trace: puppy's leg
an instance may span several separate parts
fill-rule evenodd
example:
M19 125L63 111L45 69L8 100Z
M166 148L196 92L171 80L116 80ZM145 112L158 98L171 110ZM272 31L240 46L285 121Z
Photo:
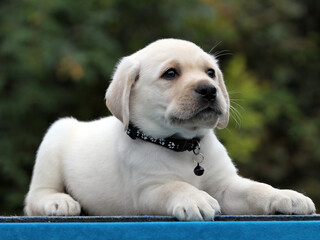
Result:
M79 203L73 199L70 195L52 190L47 189L40 190L30 191L27 196L24 210L26 215L31 216L45 215L50 216L67 216L80 215L80 211L81 211Z
M142 212L165 215L173 215L180 220L191 221L209 221L214 219L216 213L220 213L220 207L217 201L207 193L196 188L186 183L178 181L174 181L165 184L153 185L148 187L143 190L139 198L139 205Z
M256 182L237 176L228 179L227 187L223 190L218 198L220 204L222 208L222 212L225 214L273 214L277 213L290 214L310 214L315 213L315 206L311 199L295 191L289 190L282 190L276 189L266 184Z
M54 124L49 130L39 148L31 182L29 191L25 200L25 206L24 210L27 215L80 215L80 205L69 195L64 193L64 186L63 181L61 153L62 149L61 145L65 143L66 132L69 131L72 124L76 120L70 119L63 119Z

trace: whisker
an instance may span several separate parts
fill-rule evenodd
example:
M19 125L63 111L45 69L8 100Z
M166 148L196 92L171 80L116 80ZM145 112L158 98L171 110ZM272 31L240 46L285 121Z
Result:
M230 114L232 118L238 126L240 129L242 121L242 120L240 111L236 108L240 108L241 111L246 112L245 108L238 103L238 101L244 101L241 99L237 99L231 98L230 101Z
M222 43L222 41L221 41L217 43L210 49L211 50L207 53L211 54L211 53L216 47Z
M229 91L228 92L230 97L231 95L230 99L236 99L238 98L233 98L233 96L237 96L242 97L242 94L239 92L237 92L233 91L235 92Z
M231 106L232 111L231 109L232 112L233 110L233 113L239 120L241 123L241 114L240 113L235 107Z
M240 105L240 104L235 101L230 100L232 101L231 102L232 104L236 104L237 106L241 108L241 111L242 109L245 113L246 112L245 108Z
M240 112L233 106L230 106L230 109L234 115L238 118L239 118L240 121L241 116Z
M224 55L232 55L232 53L228 50L220 50L222 51L218 51L213 54L216 58L217 57Z
M232 106L230 106L231 114L232 119L235 121L236 125L238 125L239 129L241 126L241 121L242 123L241 116L241 115L237 109Z
M228 126L227 128L226 126L225 130L227 130L230 134L231 131Z
M241 99L230 99L230 102L235 103L241 102L245 100Z
M229 53L225 52L227 53L222 53L215 55L215 58L220 58L222 56L231 56L234 54L230 53Z
M217 55L223 53L227 53L225 52L229 53L229 50L222 50L218 51L212 54Z

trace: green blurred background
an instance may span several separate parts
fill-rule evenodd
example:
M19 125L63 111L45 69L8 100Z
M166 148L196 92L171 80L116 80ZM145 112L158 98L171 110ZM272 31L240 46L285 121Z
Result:
M22 215L23 200L28 188L36 151L47 128L58 118L72 116L81 120L90 120L110 115L104 103L104 94L116 63L120 57L130 54L156 39L170 37L186 39L194 42L207 51L217 44L213 51L218 57L232 101L232 119L227 129L216 131L243 176L268 183L280 188L292 188L308 195L320 207L320 103L319 99L320 85L320 1L312 0L226 0L222 1L208 0L199 1L189 0L140 1L118 0L56 0L52 1L32 0L0 0L0 215Z

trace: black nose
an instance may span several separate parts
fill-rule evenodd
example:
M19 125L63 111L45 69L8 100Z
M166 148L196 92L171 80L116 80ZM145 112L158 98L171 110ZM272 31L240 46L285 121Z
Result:
M211 84L207 83L199 83L195 89L195 92L201 96L204 100L210 101L214 101L216 97L217 93L217 89Z

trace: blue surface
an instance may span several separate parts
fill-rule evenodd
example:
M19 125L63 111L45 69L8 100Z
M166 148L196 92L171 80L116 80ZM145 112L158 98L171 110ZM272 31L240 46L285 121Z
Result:
M198 239L220 239L218 240L230 239L245 240L250 239L255 240L259 239L274 240L295 239L299 240L318 239L320 236L320 221L244 221L240 222L143 222L137 223L133 222L127 223L35 223L0 223L0 240L15 239L38 240L65 239L92 239L96 240L103 239L128 239L132 240L137 239L166 239L164 240L177 239L191 240Z

